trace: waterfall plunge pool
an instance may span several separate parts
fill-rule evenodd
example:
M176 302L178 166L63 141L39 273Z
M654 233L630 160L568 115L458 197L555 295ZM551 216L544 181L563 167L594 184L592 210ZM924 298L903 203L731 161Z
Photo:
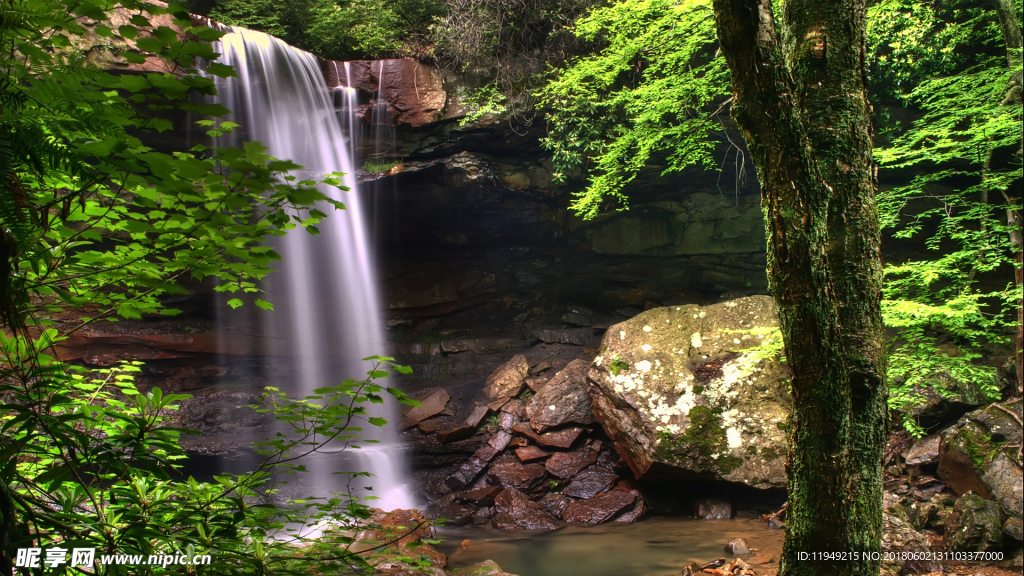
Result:
M784 531L769 529L764 521L759 519L709 520L667 516L653 516L631 524L610 523L593 526L571 526L553 531L528 531L506 532L486 527L454 527L437 529L437 537L444 541L434 547L449 556L449 568L460 568L488 559L494 560L504 571L521 576L677 576L689 562L705 563L724 556L728 561L735 557L723 551L725 544L735 537L743 538L753 552L743 559L768 556L777 561L781 553ZM772 572L777 564L773 563L758 568L758 574Z

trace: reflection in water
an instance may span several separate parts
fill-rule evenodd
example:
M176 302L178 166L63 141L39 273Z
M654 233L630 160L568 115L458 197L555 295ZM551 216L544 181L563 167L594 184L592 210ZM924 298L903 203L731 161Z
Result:
M436 548L449 555L451 568L459 568L491 558L505 571L520 576L675 576L690 562L704 563L720 557L733 558L722 549L731 538L743 537L753 551L753 556L771 556L777 560L782 547L783 531L768 529L763 521L742 519L717 521L662 517L654 517L633 524L621 525L613 523L596 526L573 526L552 532L504 532L488 528L446 528L438 530L438 537L446 540ZM466 549L459 545L465 539L473 540Z

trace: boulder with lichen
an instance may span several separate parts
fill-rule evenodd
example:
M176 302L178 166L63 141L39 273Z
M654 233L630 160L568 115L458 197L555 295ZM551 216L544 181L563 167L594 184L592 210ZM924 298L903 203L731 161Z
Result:
M593 413L621 456L639 478L658 463L694 476L721 479L763 488L785 487L786 429L791 409L786 366L778 360L780 336L775 304L769 296L751 296L708 306L688 305L652 309L608 329L599 354L587 375Z

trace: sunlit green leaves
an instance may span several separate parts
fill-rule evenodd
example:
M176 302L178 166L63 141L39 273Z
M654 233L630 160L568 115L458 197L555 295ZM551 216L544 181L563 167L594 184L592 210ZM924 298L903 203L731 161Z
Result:
M728 73L723 58L715 56L715 32L710 3L699 0L624 0L593 10L575 24L573 34L602 46L596 53L574 59L539 93L547 115L549 134L542 145L552 153L558 179L581 169L587 174L588 187L577 195L571 207L585 218L595 217L608 199L619 209L628 208L628 199L622 190L656 154L667 156L662 173L677 172L691 166L714 167L713 154L721 126L716 116L728 96Z

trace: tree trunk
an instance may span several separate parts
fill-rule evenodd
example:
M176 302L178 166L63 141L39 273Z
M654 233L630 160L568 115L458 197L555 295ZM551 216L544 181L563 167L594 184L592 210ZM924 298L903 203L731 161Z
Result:
M780 575L878 575L882 521L882 467L885 405L883 335L880 307L881 291L880 237L871 157L870 114L865 77L865 0L786 0L779 30L770 0L713 0L720 45L730 68L734 95L733 114L744 135L760 180L768 240L769 285L778 305L787 358L792 372L793 410L789 462L789 508ZM853 557L826 559L800 553L838 553L854 553Z

